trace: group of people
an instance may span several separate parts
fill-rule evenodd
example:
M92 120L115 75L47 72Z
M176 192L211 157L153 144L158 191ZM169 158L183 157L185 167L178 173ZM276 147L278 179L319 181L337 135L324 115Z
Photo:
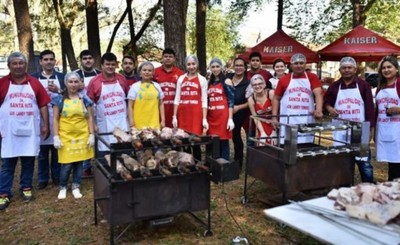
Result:
M344 57L340 63L341 78L330 86L324 96L318 76L306 70L306 57L302 54L294 54L290 60L291 72L286 74L286 63L280 58L273 63L274 75L261 68L261 54L257 52L251 53L249 70L245 60L239 57L233 61L234 74L224 74L222 60L214 57L209 64L211 74L208 80L199 73L199 62L196 56L190 55L185 59L185 73L175 66L175 51L167 47L162 54L162 66L155 69L151 62L143 62L136 71L135 58L126 55L122 61L123 74L116 73L117 57L112 53L105 53L101 58L101 70L94 68L94 57L88 49L80 52L81 69L65 74L55 72L55 54L47 49L40 54L41 72L30 75L26 73L27 59L21 53L15 52L8 57L9 75L0 79L0 129L2 140L1 152L2 162L0 174L0 210L7 209L12 195L12 185L17 160L21 161L20 193L23 200L32 201L32 181L35 157L38 156L38 189L46 188L50 180L60 188L57 199L65 199L67 195L68 178L72 170L72 193L75 198L82 198L80 190L81 177L91 173L91 160L95 150L100 157L110 152L105 144L98 142L98 148L94 149L95 142L94 133L110 133L117 127L127 132L131 126L137 129L171 127L180 128L198 135L206 134L220 136L220 157L230 160L229 140L233 139L235 159L241 168L243 163L243 151L242 128L249 137L256 135L266 144L280 144L283 135L277 135L278 119L282 123L308 123L323 116L324 108L330 115L355 121L369 121L371 126L371 137L376 132L377 161L389 161L389 179L400 177L399 157L395 150L400 142L395 133L400 119L400 98L399 65L395 57L385 57L378 66L381 80L376 97L376 114L374 108L371 89L368 83L357 77L357 64L352 57ZM368 158L356 158L363 182L373 182L373 172L370 153ZM273 119L269 122L256 120L250 122L249 115L270 115ZM201 159L200 146L195 146L190 149L196 159ZM116 138L111 135L103 137L109 143L116 143ZM344 134L337 134L335 139L342 140ZM291 118L286 115L307 115ZM306 142L308 137L301 137Z

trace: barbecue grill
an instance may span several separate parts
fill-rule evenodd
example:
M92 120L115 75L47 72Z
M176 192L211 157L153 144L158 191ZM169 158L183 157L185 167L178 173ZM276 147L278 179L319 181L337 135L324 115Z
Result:
M370 127L369 122L354 122L346 120L325 117L320 121L316 123L312 123L295 125L291 124L279 123L279 128L284 128L285 134L283 141L284 143L280 145L280 136L274 137L266 137L278 142L274 145L270 145L262 143L263 138L252 137L249 139L255 142L255 146L248 146L244 182L244 194L242 197L242 203L247 203L248 199L247 195L248 189L247 181L249 175L265 183L269 186L279 190L282 194L282 203L288 202L288 193L297 193L302 191L319 189L344 185L352 185L354 177L354 156L364 157L368 156ZM346 131L344 141L334 140L332 136L333 132L339 130ZM271 122L271 117L263 116L251 116L250 120L259 120L265 122ZM314 138L311 142L298 144L297 142L300 137L310 137ZM294 117L305 115L295 115ZM279 131L276 135L280 135Z
M103 157L96 156L96 165L94 169L94 213L95 223L97 226L97 206L101 209L103 215L109 224L110 234L110 244L114 244L114 229L116 225L128 224L129 225L137 221L154 219L167 216L171 216L182 213L188 213L207 228L204 235L211 236L210 189L210 172L205 168L200 168L196 166L187 166L188 172L182 172L175 168L170 170L172 174L168 176L164 175L157 169L151 170L151 176L143 176L138 172L132 172L133 180L129 181L123 180L116 170L116 162L122 153L129 154L134 157L139 150L150 149L181 147L197 145L207 145L219 141L219 137L197 136L195 142L188 139L181 139L178 146L173 140L163 140L148 142L143 142L143 148L139 149L135 148L131 143L115 143L109 144L104 140L103 136L109 134L96 134L96 142L100 141L109 147L111 159L111 167ZM196 216L193 212L203 210L208 210L207 220L205 221ZM195 162L200 162L197 158ZM213 149L213 154L216 154Z

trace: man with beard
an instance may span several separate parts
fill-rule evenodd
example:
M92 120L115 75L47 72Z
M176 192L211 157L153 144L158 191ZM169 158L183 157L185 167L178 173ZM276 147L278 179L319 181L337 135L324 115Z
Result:
M80 76L81 80L81 93L86 93L87 88L91 80L97 75L101 73L98 69L94 68L95 60L91 51L87 50L82 50L79 56L80 60L81 68L75 71ZM83 161L83 177L92 177L92 168L90 160L87 160Z
M135 83L139 80L140 80L139 76L136 73L135 59L131 56L127 55L128 56L124 56L122 60L122 75L124 75L129 85L129 86Z

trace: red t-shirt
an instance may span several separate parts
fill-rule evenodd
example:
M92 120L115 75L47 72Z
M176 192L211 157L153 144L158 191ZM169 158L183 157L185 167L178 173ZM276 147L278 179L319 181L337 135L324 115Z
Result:
M97 103L98 99L100 98L102 86L102 83L109 84L117 83L118 82L127 96L129 89L129 85L124 76L120 74L116 73L115 74L114 79L110 80L106 80L106 79L103 75L103 73L99 73L101 74L96 75L90 82L87 88L87 94L90 99L95 103Z
M263 77L265 81L267 86L265 87L270 88L272 88L271 82L269 80L273 77L272 74L268 71L263 69L259 69L259 71L255 73L254 73L250 70L247 71L247 79L250 81L253 76L257 74L259 74Z
M284 93L289 85L291 79L292 73L290 73L288 74L283 76L279 81L275 90L275 95L280 96L282 97ZM311 90L313 90L316 88L321 87L321 83L317 75L316 74L307 72L307 76L310 82L311 86ZM293 75L293 78L306 78L306 76L304 72L302 75Z
M19 85L24 85L28 83L30 84L34 93L35 93L38 106L40 108L47 105L51 101L49 97L47 92L40 82L35 78L28 74L26 74L26 80L22 83ZM0 107L3 102L8 92L10 81L14 84L17 84L11 79L10 75L9 75L2 77L0 80Z
M155 69L153 80L159 83L162 90L165 96L163 100L164 105L165 119L165 123L167 127L172 127L173 106L175 95L177 79L185 73L175 66L172 67L171 71L167 72L162 66Z

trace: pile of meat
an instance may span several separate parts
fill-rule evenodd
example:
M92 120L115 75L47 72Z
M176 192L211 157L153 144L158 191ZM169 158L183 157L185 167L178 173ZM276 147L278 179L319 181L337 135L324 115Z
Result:
M118 142L131 142L135 148L139 148L143 147L142 142L150 142L154 145L163 145L162 140L170 140L174 144L182 144L182 139L186 138L190 141L201 142L201 138L197 137L193 135L190 135L183 130L178 128L171 128L165 127L159 131L159 129L145 128L141 130L135 129L137 128L132 127L129 134L120 129L121 128L116 127L113 132L113 135L117 138Z
M328 198L336 201L335 202L334 207L340 210L346 210L349 216L356 218L367 220L375 224L383 225L388 223L390 221L395 221L397 224L400 219L400 179L393 180L395 181L375 184L366 183L362 183L354 187L334 189L327 194Z
M116 164L116 171L123 179L128 181L134 179L134 176L149 177L156 173L166 176L170 176L175 173L183 174L192 172L190 166L195 166L198 171L208 171L208 167L201 163L196 164L193 155L185 152L170 150L171 151L158 150L154 153L149 149L142 151L138 151L136 159L127 154L123 154L119 157L117 157ZM111 160L110 155L106 155L105 158L108 164L111 166Z

